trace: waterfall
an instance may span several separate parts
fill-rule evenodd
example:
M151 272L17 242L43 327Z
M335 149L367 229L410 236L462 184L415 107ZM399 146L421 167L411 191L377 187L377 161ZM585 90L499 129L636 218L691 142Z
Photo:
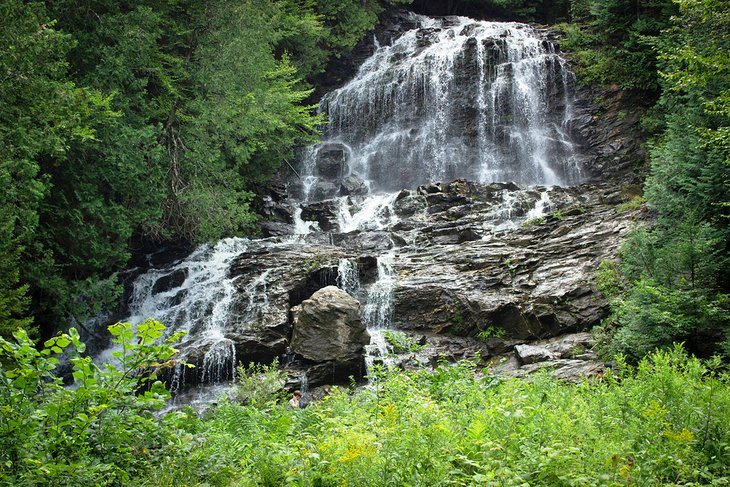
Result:
M326 95L320 104L329 121L320 151L334 144L347 148L349 164L346 172L362 175L377 190L394 191L432 181L445 181L461 177L482 182L511 181L529 185L539 184L556 185L575 183L580 179L566 125L571 116L570 94L574 77L553 44L531 26L515 23L480 22L465 18L434 19L418 16L419 28L407 31L389 46L382 46L362 65L355 78L341 88ZM317 174L317 148L305 157L304 173L311 177Z
M271 271L270 268L254 278L252 282L246 287L246 294L248 298L248 305L245 312L245 321L250 321L265 311L269 306L268 283L268 277Z
M366 369L369 373L376 361L382 362L387 366L393 360L389 358L391 351L385 333L392 324L394 293L397 282L397 278L394 268L394 255L390 253L378 258L377 265L377 280L363 290L357 266L347 259L341 259L338 268L337 286L366 303L361 309L361 316L368 329L371 339L369 345L365 346L365 361Z
M392 318L394 295L397 279L394 267L394 255L390 253L378 258L377 265L378 273L377 280L368 288L362 313L363 319L369 330L388 328L392 322Z
M214 245L204 245L179 262L143 273L133 282L126 321L137 323L153 317L168 326L168 333L188 328L179 359L189 358L199 366L193 370L177 366L170 381L172 390L183 390L186 378L209 384L234 379L237 360L245 360L246 348L234 340L274 310L285 317L280 321L285 329L289 308L281 310L283 286L280 268L272 274L272 267L288 265L285 260L253 264L232 278L228 275L233 259L243 252L266 254L277 246L298 249L310 243L326 254L337 244L336 260L327 261L326 271L333 272L337 262L337 285L360 301L362 317L372 336L366 359L369 365L390 355L385 331L393 328L395 292L398 280L396 247L414 251L421 242L416 235L426 224L436 228L449 222L429 213L454 194L438 194L446 185L430 185L435 191L413 191L420 185L462 178L484 183L514 181L525 186L543 185L549 188L518 189L515 185L499 185L482 204L490 203L476 237L492 238L493 233L514 228L526 219L545 215L552 207L549 187L578 183L582 179L567 128L572 119L572 74L555 47L538 30L525 24L486 22L457 17L435 19L417 16L418 28L407 31L389 45L378 45L350 82L323 97L319 108L329 121L321 142L301 150L301 176L291 196L297 200L285 216L271 222L292 230L264 240L225 239ZM377 276L358 270L358 263L370 262L377 256ZM104 351L98 361L111 361L114 348ZM297 251L282 254L282 259L297 260ZM307 387L306 371L301 378L302 390Z
M357 230L380 230L397 222L397 217L393 209L393 204L397 194L394 193L390 194L380 194L372 195L357 205L350 205L346 197L338 199L337 214L338 224L341 232L345 233Z
M233 238L222 240L213 246L207 245L201 246L188 257L171 266L159 269L153 269L141 275L135 280L129 304L129 316L124 320L132 322L140 322L150 317L167 324L169 334L183 327L190 329L215 331L220 329L233 296L233 283L226 277L230 261L249 247L249 240Z
M151 269L138 277L132 285L132 292L128 305L130 314L121 321L140 323L149 318L153 318L165 324L167 336L182 329L190 330L184 341L195 340L196 346L206 350L198 372L201 382L217 382L234 379L236 359L234 342L224 336L225 328L229 323L230 311L235 295L234 281L227 276L231 260L249 247L249 241L245 239L232 238L222 240L213 246L204 244L186 258L168 267ZM185 384L185 368L177 365L171 379L171 388L174 392ZM118 351L118 347L111 347L100 354L98 361L114 363L113 352ZM183 361L186 355L184 350L180 357Z
M340 259L337 272L337 286L349 294L354 297L358 297L361 289L359 272L356 264L354 264L348 259Z
M361 316L369 331L375 330L386 329L392 324L394 294L397 282L397 277L394 267L394 253L389 253L377 258L377 278L373 283L363 288L357 266L348 259L340 259L338 267L337 286L364 303L361 309Z

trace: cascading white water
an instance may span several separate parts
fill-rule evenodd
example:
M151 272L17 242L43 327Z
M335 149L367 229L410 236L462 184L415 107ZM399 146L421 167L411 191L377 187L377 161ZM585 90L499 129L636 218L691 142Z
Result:
M514 181L524 184L571 184L581 179L565 124L571 117L570 93L573 75L553 45L531 26L517 23L480 22L465 18L434 19L417 15L419 28L407 31L389 46L382 46L363 64L355 78L341 88L326 95L320 104L329 121L322 146L335 143L349 150L349 171L363 175L375 190L393 191L432 181L446 181L459 177L483 182ZM309 149L304 170L310 185L317 172L317 151Z
M397 276L394 269L394 256L391 252L378 258L376 280L364 289L360 282L360 276L356 266L347 259L341 259L338 268L337 286L364 302L361 312L362 318L367 327L371 337L370 344L365 347L365 363L367 371L371 371L373 365L377 360L387 364L391 350L385 336L385 332L392 325L394 294L397 282Z
M393 204L397 194L393 193L390 194L381 194L371 195L358 205L349 205L347 197L338 198L337 215L338 224L341 232L345 233L357 230L380 230L398 221L393 208Z
M349 294L354 297L358 297L360 293L361 288L359 271L356 264L348 259L340 259L337 271L337 286Z
M199 346L206 349L198 372L201 382L215 382L234 378L236 359L234 342L224 336L225 328L229 323L235 292L234 283L227 275L231 260L249 247L249 241L245 239L231 238L219 241L215 246L203 245L186 258L171 266L160 269L152 269L138 277L133 284L129 305L129 315L122 320L133 323L139 323L149 318L153 318L165 324L168 336L179 329L189 330L189 335L185 339L194 339ZM174 391L184 385L184 367L176 366L171 381L171 387ZM118 349L112 347L102 352L98 359L101 362L113 362L112 353ZM263 300L260 288L255 288L259 293L257 300ZM185 359L185 352L180 358Z
M368 288L362 312L363 321L365 322L369 330L374 329L386 329L391 325L392 320L394 293L397 282L397 276L394 269L394 255L390 253L379 257L377 262L378 274L377 280Z
M369 330L387 329L392 323L394 294L397 283L397 277L394 267L394 253L389 253L377 258L377 277L375 281L366 286L361 285L360 274L356 265L348 259L340 259L337 274L337 286L364 303L361 309L361 317Z
M308 203L334 198L332 217L339 233L374 231L383 235L397 224L395 190L414 189L421 184L463 178L481 182L514 181L527 185L561 185L575 183L582 178L573 158L572 144L565 128L570 120L572 75L552 44L530 26L514 23L479 22L464 18L433 19L417 16L420 27L404 33L388 47L377 44L375 54L365 62L354 79L322 100L321 109L330 119L322 143L304 150L300 198ZM196 382L214 383L235 377L236 345L230 338L230 325L244 326L262 316L269 304L269 271L238 277L249 286L237 285L227 274L233 258L253 246L278 246L273 240L259 243L240 239L226 239L213 246L203 246L181 262L163 269L153 269L140 276L134 284L127 320L137 323L151 317L166 324L170 333L181 328L189 329L188 343L197 357ZM395 253L378 256L376 281L363 284L354 260L340 259L336 284L362 302L362 318L373 336L366 360L382 359L389 353L384 331L393 326L394 295L397 284ZM514 227L516 219L542 215L551 207L546 190L538 200L535 192L503 190L501 200L484 221L484 231ZM297 208L292 216L295 235L286 240L289 244L317 239L320 224L302 220L302 208ZM171 381L172 390L182 389L185 373L179 367ZM345 186L347 176L360 174L366 181L350 180L351 188ZM100 359L110 361L110 349ZM322 159L326 147L330 155ZM302 376L302 389L308 377Z
M200 330L217 331L225 319L226 310L230 306L234 290L232 282L227 277L227 272L232 259L248 248L250 242L245 239L231 238L219 241L215 246L205 245L200 247L189 256L175 265L161 269L153 269L139 276L134 283L129 305L130 314L126 319L131 322L138 322L151 317L167 324L169 334L183 325ZM162 278L178 273L185 278L176 286L161 290L158 283Z

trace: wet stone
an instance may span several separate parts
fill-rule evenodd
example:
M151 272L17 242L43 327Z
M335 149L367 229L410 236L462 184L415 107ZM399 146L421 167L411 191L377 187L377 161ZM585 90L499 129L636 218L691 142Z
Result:
M178 269L169 274L158 279L153 286L152 291L153 295L172 290L182 285L187 277L189 272L187 268Z

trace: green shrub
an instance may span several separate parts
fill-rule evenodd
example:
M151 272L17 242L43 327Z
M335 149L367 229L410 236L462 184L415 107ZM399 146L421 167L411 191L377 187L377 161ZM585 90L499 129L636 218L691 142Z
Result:
M612 302L612 319L603 325L603 339L599 343L599 348L606 355L621 353L635 361L657 348L661 349L671 347L674 342L685 342L692 351L707 353L707 349L719 351L719 343L713 344L711 338L719 332L727 339L730 334L730 301L727 295L708 296L696 290L674 290L649 281L639 281L628 291L627 295ZM723 340L714 338L715 343Z
M617 263L613 260L607 259L600 262L595 277L596 284L599 290L608 299L616 298L620 293L622 289L622 278Z
M730 478L730 391L727 374L716 361L704 362L688 355L679 347L649 355L634 368L618 357L615 375L608 371L603 378L588 378L577 384L561 382L542 372L528 380L500 380L466 362L439 365L434 371L375 371L370 386L350 392L335 388L330 396L299 411L280 405L266 410L224 401L205 422L204 441L180 466L181 476L171 476L170 484L335 486L448 485L620 486L625 485L726 485Z
M3 417L0 428L0 485L123 485L144 474L163 458L172 458L185 453L185 432L179 429L184 421L184 414L170 414L158 419L151 413L162 408L170 395L157 377L160 371L174 365L172 357L176 351L172 346L184 333L176 333L159 345L155 342L162 337L164 325L150 319L134 328L130 323L119 323L109 328L119 349L113 355L117 363L100 366L80 354L86 349L75 329L48 340L42 350L37 350L24 331L16 331L13 342L0 338L0 411ZM54 355L65 351L72 366L73 387L67 388L54 373L59 361Z
M237 400L243 404L248 404L259 407L267 407L283 398L283 389L286 383L287 377L286 373L280 369L278 359L276 359L269 365L250 363L246 366L242 364L237 367L237 379L235 389L235 395Z
M635 210L642 206L646 201L645 197L639 196L635 196L630 200L620 204L616 206L616 212L620 213L624 213L626 212Z
M420 345L409 336L403 332L399 331L385 331L384 335L388 343L392 348L394 353L408 353L420 351L426 346Z
M499 328L494 326L490 326L482 330L481 330L475 335L478 340L484 341L488 340L492 338L500 338L505 336L506 332L503 328Z
M561 221L565 219L565 215L561 209L556 209L551 212L551 217L557 221Z

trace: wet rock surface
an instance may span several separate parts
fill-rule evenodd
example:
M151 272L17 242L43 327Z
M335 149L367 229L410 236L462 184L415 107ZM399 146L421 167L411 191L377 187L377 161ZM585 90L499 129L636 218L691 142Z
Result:
M600 369L600 363L571 362L589 347L589 335L574 333L589 329L606 315L607 303L593 285L593 275L600 261L615 255L621 237L642 211L619 212L610 187L587 185L569 188L520 188L510 183L485 185L462 180L444 184L434 184L416 191L404 191L393 199L394 206L419 198L419 206L382 230L364 230L340 235L335 229L327 243L313 235L299 242L283 243L240 254L231 267L230 274L238 277L239 300L248 307L247 285L250 276L268 272L268 306L256 316L258 325L281 330L281 338L289 336L297 306L327 285L343 285L340 264L345 259L357 269L360 285L366 288L377 282L378 256L389 250L393 253L392 327L429 343L416 361L402 366L436 366L440 357L455 360L478 357L485 361L504 360L499 372L512 377L547 366L556 366L560 377L576 377ZM332 384L334 376L346 380L346 373L363 374L360 361L340 365L321 359L318 364L305 364L311 385ZM474 337L489 330L502 338L479 340ZM542 216L530 220L536 206L540 208ZM572 337L542 343L538 340L554 337ZM460 239L467 228L470 239ZM383 240L391 244L366 244Z
M360 303L344 291L334 286L328 286L314 293L311 297L292 309L293 319L293 333L291 341L291 351L313 362L322 362L335 361L335 364L356 360L362 356L364 346L370 343L370 337L360 315Z
M601 260L615 256L621 237L643 210L617 211L617 205L624 201L611 186L585 185L568 188L549 187L520 188L512 183L482 184L460 180L405 191L382 200L383 209L366 209L374 215L360 231L339 233L331 200L313 205L333 223L329 233L232 242L215 282L229 283L219 291L209 289L196 306L196 283L203 278L198 259L216 259L209 249L149 276L149 298L171 308L167 324L177 320L191 330L181 347L183 358L196 365L175 379L180 389L215 378L231 379L236 362L271 363L275 358L306 375L309 386L348 382L350 376L361 377L366 373L361 348L366 336L360 327L341 355L330 341L340 339L337 331L312 328L306 339L295 330L314 295L323 307L336 303L331 323L338 323L334 316L341 312L356 323L367 315L374 324L402 331L427 347L398 364L402 368L434 367L442 360L479 360L504 376L520 376L547 367L558 377L571 379L596 373L602 366L590 353L590 336L584 333L606 316L607 303L594 286L594 273ZM208 332L212 318L222 319L219 335ZM396 209L411 200L413 209L398 213ZM383 256L389 255L386 277Z

